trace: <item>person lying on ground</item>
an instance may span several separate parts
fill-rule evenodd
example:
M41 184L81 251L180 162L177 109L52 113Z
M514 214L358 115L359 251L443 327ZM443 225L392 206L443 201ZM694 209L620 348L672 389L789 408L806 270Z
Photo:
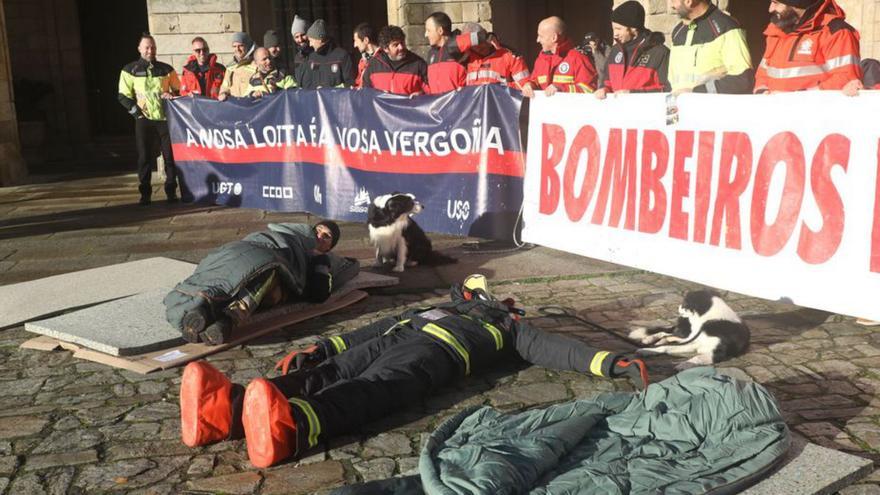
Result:
M329 337L308 348L292 352L277 364L283 374L273 379L257 378L246 387L234 383L205 361L190 363L183 372L180 393L182 441L192 447L245 436L250 460L257 467L269 467L291 456L297 457L321 442L344 434L426 398L430 393L469 375L494 368L503 361L520 360L558 370L570 370L609 378L627 376L642 388L649 382L644 362L607 351L594 349L577 340L544 332L517 318L521 311L513 307L513 300L499 301L489 294L483 275L474 275L451 288L451 301L426 308L409 309L395 317L384 318L345 335Z
M340 231L336 222L322 221L313 227L306 224L269 224L268 230L253 233L241 240L225 244L201 261L193 274L174 288L164 299L167 321L180 331L184 339L192 343L202 342L212 345L222 344L228 340L234 327L244 324L256 310L271 307L286 301L299 300L321 302L327 299L332 291L357 275L359 268L357 260L333 256L329 252L339 241Z

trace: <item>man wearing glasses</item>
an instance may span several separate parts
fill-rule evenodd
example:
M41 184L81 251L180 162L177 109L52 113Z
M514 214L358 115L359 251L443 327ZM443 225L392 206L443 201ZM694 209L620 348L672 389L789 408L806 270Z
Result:
M214 99L218 97L226 70L225 66L219 63L216 55L211 53L207 42L201 37L196 37L191 41L193 53L188 59L182 70L180 96L192 96L199 95Z

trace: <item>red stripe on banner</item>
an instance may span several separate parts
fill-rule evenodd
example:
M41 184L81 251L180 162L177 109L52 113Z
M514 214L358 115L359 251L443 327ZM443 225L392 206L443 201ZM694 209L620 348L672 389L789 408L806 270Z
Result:
M327 166L343 166L369 172L409 174L478 173L482 159L486 161L486 170L489 174L519 177L524 177L524 160L523 153L519 151L508 151L501 153L491 149L483 153L473 153L465 154L451 153L446 156L406 156L391 153L385 150L375 153L367 153L345 150L338 146L327 147L297 146L224 149L204 148L177 143L172 145L175 162L198 161L232 164L307 162Z

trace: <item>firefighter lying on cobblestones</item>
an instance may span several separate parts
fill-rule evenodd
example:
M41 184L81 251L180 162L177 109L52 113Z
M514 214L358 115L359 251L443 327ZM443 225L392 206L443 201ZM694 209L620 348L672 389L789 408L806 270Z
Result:
M185 444L192 447L245 436L250 460L256 467L268 467L292 456L299 456L318 443L343 434L425 398L430 392L473 373L489 369L504 360L519 359L538 365L561 370L571 370L603 377L629 377L640 387L647 386L647 371L643 362L606 351L596 350L579 341L541 331L520 320L511 300L501 302L489 295L483 275L471 275L464 284L451 287L451 302L432 307L407 310L398 316L385 318L347 334L324 339L304 350L293 352L278 363L283 375L272 379L257 378L246 387L232 382L205 361L190 363L184 371L180 391L182 438Z
M312 226L304 224L270 224L268 230L250 234L242 240L225 244L201 261L193 274L174 288L164 299L167 320L190 343L203 342L210 345L217 345L228 341L234 328L245 323L255 311L277 305L288 300L325 301L333 290L356 276L359 270L357 260L333 256L328 252L339 242L340 229L333 221L324 221Z

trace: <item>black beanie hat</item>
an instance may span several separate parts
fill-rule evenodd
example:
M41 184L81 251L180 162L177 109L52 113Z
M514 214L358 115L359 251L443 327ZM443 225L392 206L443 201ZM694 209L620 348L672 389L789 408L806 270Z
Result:
M340 238L341 233L338 224L333 221L329 220L325 220L316 224L315 223L315 227L322 225L328 228L331 232L333 236L333 241L331 245L331 250L337 244Z
M818 0L778 0L779 2L792 7L804 9L807 9L817 3L818 3Z
M645 28L645 18L646 14L644 8L641 3L635 0L630 0L615 8L611 15L611 21L630 28L634 28L642 30Z

